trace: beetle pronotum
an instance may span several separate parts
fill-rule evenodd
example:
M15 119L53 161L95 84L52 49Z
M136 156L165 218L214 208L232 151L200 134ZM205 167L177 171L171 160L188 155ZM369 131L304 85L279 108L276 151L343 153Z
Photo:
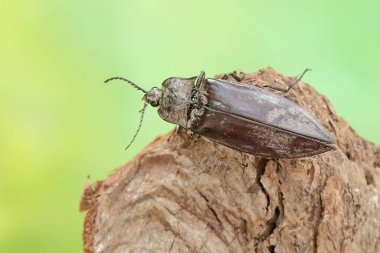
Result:
M165 80L160 88L154 87L148 92L125 78L115 77L108 79L104 82L117 79L124 80L139 90L143 92L145 101L138 130L140 129L147 104L158 108L159 115L164 120L190 130L195 133L234 149L260 156L276 158L296 158L310 156L325 152L333 148L333 138L320 122L313 117L308 111L288 99L267 90L251 85L219 79L206 78L203 71L199 76L188 78L172 77ZM137 131L128 147L136 137Z

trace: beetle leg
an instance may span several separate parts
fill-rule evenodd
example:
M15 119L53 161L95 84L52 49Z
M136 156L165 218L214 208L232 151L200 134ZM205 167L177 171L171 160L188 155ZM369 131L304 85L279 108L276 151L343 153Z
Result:
M181 127L180 125L177 129L178 131L177 133L182 136L186 136L186 138L190 138L192 142L193 141L197 141L200 137L200 135L196 133L195 133L189 129Z
M182 127L178 125L171 131L171 132L168 138L167 137L167 141L170 141L175 135L179 135L182 130Z
M263 85L261 86L260 84L259 88L260 87L273 92L274 91L280 91L282 93L287 93L289 89L289 87L285 88L273 85Z
M237 73L233 72L229 74L236 80L236 81L241 82L242 78L237 75Z
M174 133L179 134L182 130L183 129L184 129L182 126L178 125L177 126L174 130Z
M271 159L276 163L276 171L278 172L282 169L281 165L279 161L279 158L275 158Z
M244 79L245 75L244 71L240 70L242 69L237 69L235 70L231 73L231 74L234 79L239 82L240 82Z
M192 133L191 136L193 142L195 142L199 140L201 136L202 135L196 134L198 133L190 132Z
M223 80L227 80L228 79L228 75L226 74L222 74L224 75L220 78Z
M224 80L228 80L229 75L230 76L234 79L236 80L234 81L240 82L242 81L242 77L239 76L239 74L241 74L244 76L244 73L243 72L239 72L239 73L237 71L233 71L235 72L232 72L228 74L224 74L220 79Z
M297 78L297 80L289 85L286 91L283 92L286 93L301 80L305 74L309 71L311 71L311 69L310 68L306 68L302 73L300 76L300 77Z
M195 89L199 89L204 82L205 78L205 72L203 71L201 71L199 75L195 81L195 85L193 85L197 88Z
M306 68L298 78L293 82L286 86L288 87L284 88L286 87L281 87L273 85L263 85L259 87L265 88L269 88L269 89L282 92L283 94L287 94L291 89L293 87L298 84L298 82L302 80L303 76L309 71L312 69ZM287 85L285 84L284 84L282 85Z

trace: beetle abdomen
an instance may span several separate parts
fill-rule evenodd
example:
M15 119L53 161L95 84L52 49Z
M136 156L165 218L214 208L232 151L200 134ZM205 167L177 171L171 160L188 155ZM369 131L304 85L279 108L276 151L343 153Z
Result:
M304 109L288 99L254 86L240 83L233 83L222 80L210 79L206 79L201 87L207 98L207 105L204 105L205 112L196 120L196 124L191 125L191 130L225 145L246 152L258 155L270 157L283 157L292 158L308 156L325 152L333 148L329 145L333 142L332 138L326 129L309 113Z

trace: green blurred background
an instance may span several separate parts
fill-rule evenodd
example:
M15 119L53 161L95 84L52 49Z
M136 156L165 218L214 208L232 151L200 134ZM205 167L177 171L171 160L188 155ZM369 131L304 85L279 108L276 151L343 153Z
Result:
M148 109L143 127L135 144L127 151L123 150L134 133L139 120L138 111L142 108L141 94L120 81L105 86L102 81L113 75L125 76L146 88L157 85L170 76L194 76L204 69L209 76L239 68L250 72L270 65L286 75L299 75L307 66L314 70L303 77L332 101L338 113L346 119L361 136L380 144L379 87L378 75L380 63L380 1L325 1L182 1L178 0L146 1L90 1L37 0L33 1L0 1L0 138L0 252L81 252L81 235L84 214L78 212L80 196L88 174L93 179L103 179L114 169L127 161L158 135L168 131L174 127L162 121L152 107Z

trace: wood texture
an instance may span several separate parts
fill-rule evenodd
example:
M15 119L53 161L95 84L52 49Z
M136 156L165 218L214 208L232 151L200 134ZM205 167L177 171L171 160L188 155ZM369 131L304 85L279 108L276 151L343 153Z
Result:
M81 210L87 210L83 236L85 252L226 252L380 252L380 151L378 147L358 136L344 120L337 116L329 101L310 86L300 81L285 96L311 111L331 133L336 141L336 149L320 155L301 159L273 160L248 155L203 138L194 139L187 131L173 132L157 138L134 158L105 179L85 188L81 203ZM251 84L283 90L296 81L297 77L286 77L269 68L253 73L234 72L227 77Z

